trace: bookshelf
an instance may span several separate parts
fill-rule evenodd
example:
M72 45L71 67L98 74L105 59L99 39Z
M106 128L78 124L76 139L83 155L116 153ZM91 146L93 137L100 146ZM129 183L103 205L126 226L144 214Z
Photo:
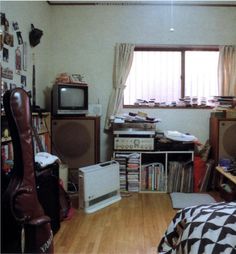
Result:
M6 173L10 171L13 165L13 162L14 158L12 141L11 139L7 121L5 113L1 114L1 167ZM44 150L45 151L50 153L51 151L51 137L50 133L51 125L51 115L49 112L45 112L40 115L37 113L32 113L32 124L35 128L38 134ZM35 137L33 137L34 151L35 154L39 152L40 150L35 139Z
M194 151L141 151L137 152L133 151L114 151L113 155L113 159L120 163L120 187L121 191L140 192L193 192L193 169Z

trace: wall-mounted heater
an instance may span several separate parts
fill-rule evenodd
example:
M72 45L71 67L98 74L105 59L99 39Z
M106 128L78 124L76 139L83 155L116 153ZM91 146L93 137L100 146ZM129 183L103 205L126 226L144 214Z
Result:
M121 199L120 192L119 166L119 164L115 161L109 161L102 163L85 167L79 169L79 200L80 208L84 208L86 213L90 213L94 212L111 204L120 200Z

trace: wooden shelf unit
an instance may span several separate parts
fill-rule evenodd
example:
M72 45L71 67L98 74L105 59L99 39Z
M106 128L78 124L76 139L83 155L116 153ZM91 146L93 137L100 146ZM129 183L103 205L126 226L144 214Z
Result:
M173 171L175 174L175 169L171 170L170 167L170 162L176 162L183 163L183 166L187 162L193 162L194 158L194 151L114 151L113 155L113 159L120 163L120 181L121 191L142 192L172 192L172 186L169 186L173 183L173 187L175 183L173 180L178 180L173 177L179 177L179 187L182 181L181 178L181 172L179 176L170 175L170 171ZM190 177L193 181L193 169ZM178 189L176 186L176 190Z
M224 169L222 167L218 166L217 165L216 169L221 175L225 177L233 183L236 184L236 176L233 175L229 172L224 171Z
M13 164L14 156L13 151L12 140L10 136L10 132L8 128L8 125L7 120L5 114L1 114L1 166L3 170L8 171L10 170ZM51 137L50 133L51 125L51 116L50 112L44 112L43 114L42 112L42 117L37 113L32 113L32 123L35 128L36 129L43 146L46 152L51 153ZM33 136L34 144L34 152L35 154L39 152L39 148L36 142L34 137Z

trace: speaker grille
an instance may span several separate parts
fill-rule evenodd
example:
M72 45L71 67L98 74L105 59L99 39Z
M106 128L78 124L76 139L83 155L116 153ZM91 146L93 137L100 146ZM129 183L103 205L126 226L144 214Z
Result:
M95 148L96 150L95 141L95 124L94 120L90 119L52 119L52 151L65 163L71 168L78 168L83 166L87 166L95 163Z
M234 121L220 121L219 130L219 159L222 158L232 158L230 159L236 158L236 122Z

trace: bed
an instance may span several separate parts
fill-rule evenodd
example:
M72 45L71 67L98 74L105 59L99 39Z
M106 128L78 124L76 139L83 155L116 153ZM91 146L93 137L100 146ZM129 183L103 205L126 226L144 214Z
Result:
M191 206L178 211L168 227L158 246L157 250L159 254L199 254L203 253L208 254L236 254L236 202L224 203L226 202L216 203L207 205Z

